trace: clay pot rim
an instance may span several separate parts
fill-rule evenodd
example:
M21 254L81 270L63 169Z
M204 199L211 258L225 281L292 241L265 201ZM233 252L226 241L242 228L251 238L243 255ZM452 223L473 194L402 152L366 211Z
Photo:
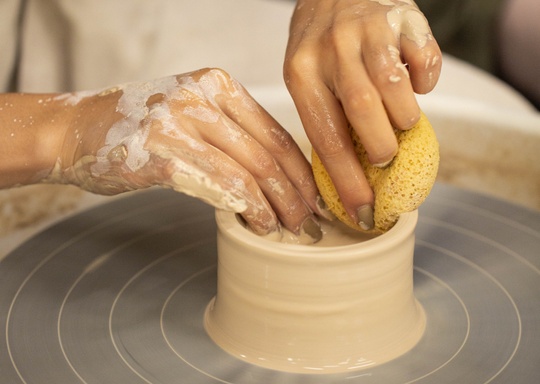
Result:
M402 214L395 225L389 231L374 238L359 243L339 246L318 247L308 245L280 243L257 235L245 228L236 214L231 212L216 210L216 221L222 235L236 242L241 241L248 247L253 247L258 253L271 255L273 257L285 256L290 262L292 258L304 259L309 257L311 261L318 260L322 261L327 260L335 261L337 256L343 259L351 258L366 257L383 252L386 249L391 248L406 240L415 229L418 218L418 210Z

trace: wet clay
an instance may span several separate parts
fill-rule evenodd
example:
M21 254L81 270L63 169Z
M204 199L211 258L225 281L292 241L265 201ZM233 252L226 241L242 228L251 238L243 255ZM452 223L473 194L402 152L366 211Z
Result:
M210 337L224 350L242 360L271 369L300 373L335 373L368 368L391 360L410 350L422 336L425 326L425 313L413 295L413 264L414 232L417 216L417 211L403 215L391 230L380 236L351 243L337 231L328 230L322 240L329 243L325 246L312 246L281 243L262 238L248 231L232 213L218 211L218 284L216 297L209 303L205 316L205 327Z
M417 47L421 49L425 47L428 41L433 40L433 36L430 29L428 21L412 0L371 0L369 1L379 3L380 5L389 7L387 14L387 21L395 36L397 45L387 45L390 59L394 62L398 72L390 76L388 80L392 83L397 83L406 78L409 78L409 71L401 59L400 46L400 40L402 36L415 43ZM438 55L427 59L425 63L425 69L436 68L440 59ZM429 72L428 77L431 83L435 78L433 72Z
M392 29L398 39L402 34L415 43L419 48L423 48L426 45L427 41L433 38L430 31L429 24L425 17L412 0L370 0L372 1L391 8L387 14L387 20L389 25Z
M280 232L275 232L262 237L272 241L288 244L309 245L319 247L332 247L356 244L373 238L377 235L362 232L352 229L338 220L330 221L321 218L319 221L323 235L320 241L313 243L313 238L306 233L295 234L285 228L281 228Z

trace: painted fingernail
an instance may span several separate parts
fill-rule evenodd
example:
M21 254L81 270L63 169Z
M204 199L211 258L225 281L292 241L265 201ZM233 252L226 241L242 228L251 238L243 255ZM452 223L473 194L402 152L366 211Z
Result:
M364 230L369 230L373 229L374 225L373 209L371 205L364 205L357 210L358 223L360 227Z
M329 210L327 205L323 198L319 195L316 200L316 205L318 209L318 213L324 218L329 221L333 221L335 218L334 214Z
M312 238L314 243L318 242L322 237L323 235L322 230L320 226L313 218L309 217L303 223L301 228L301 232L307 234L308 236Z

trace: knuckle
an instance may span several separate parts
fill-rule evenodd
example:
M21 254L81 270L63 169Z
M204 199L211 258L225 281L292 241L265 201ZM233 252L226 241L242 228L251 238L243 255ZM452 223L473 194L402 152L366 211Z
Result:
M280 169L278 164L274 157L269 153L265 151L261 151L253 160L253 176L259 179L265 179L271 177L277 173Z
M291 134L285 130L280 128L276 128L271 130L271 136L272 134L271 140L272 146L271 150L278 154L288 154L292 152L295 147L295 143L293 138Z
M331 57L336 63L337 67L348 67L351 56L351 49L358 49L360 48L351 43L350 33L347 31L345 31L338 25L330 28L327 34L327 39L326 46L329 51L330 55L324 57Z
M291 55L286 60L284 66L284 76L287 86L294 86L301 85L306 77L306 74L314 71L317 65L317 61L311 49L305 46L304 47L300 47Z
M348 42L346 45L346 39L344 39L344 34L338 23L337 25L333 25L329 27L326 34L327 38L327 45L333 52L338 57L342 57L346 51L346 47L348 46Z
M223 78L230 79L231 77L228 73L228 72L221 68L215 67L211 67L206 69L208 74L214 77L215 78Z
M344 142L340 140L330 140L326 139L322 141L317 149L317 153L321 159L324 158L328 162L332 163L337 162L341 159L344 152L346 148L346 146Z
M246 169L237 168L228 172L227 177L228 189L241 195L245 194L247 191L251 191L257 185L253 177Z
M371 75L370 77L377 87L387 87L400 82L404 78L408 78L409 75L405 65L402 61L398 49L392 46L388 46L386 50L382 49L377 50L373 55Z
M316 188L313 173L311 169L312 168L308 168L302 172L297 176L296 180L296 184L300 186L302 188L308 188L312 187Z
M243 192L247 191L251 191L258 187L258 185L253 175L246 171L242 171L237 173L233 187L235 189L241 190Z
M345 100L342 101L347 105L349 110L356 116L360 118L367 116L372 113L377 104L380 103L381 99L379 93L375 89L371 88L364 88L362 89L350 89L345 92Z
M227 87L234 84L235 80L228 72L221 68L217 67L210 67L204 68L199 70L195 72L197 74L196 78L198 79L207 78L212 82L216 84L220 84L223 86Z
M402 80L406 74L402 71L398 69L396 65L388 63L380 65L376 71L376 75L374 77L374 82L380 87L386 87L390 85L394 85Z

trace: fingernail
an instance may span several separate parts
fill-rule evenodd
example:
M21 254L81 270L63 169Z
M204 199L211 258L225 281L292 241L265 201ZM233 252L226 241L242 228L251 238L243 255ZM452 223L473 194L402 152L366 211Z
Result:
M393 159L392 157L392 159L386 162L381 163L373 164L374 167L380 168L384 168L388 166L392 163Z
M316 205L318 209L318 213L324 218L329 221L333 221L335 218L334 214L329 210L327 205L322 197L319 195L316 200Z
M374 226L373 209L371 205L364 205L357 210L358 223L360 227L364 230L369 230L373 229Z
M312 238L314 243L318 242L322 237L323 235L322 230L320 226L313 218L309 217L303 223L300 231L306 234L310 237Z

